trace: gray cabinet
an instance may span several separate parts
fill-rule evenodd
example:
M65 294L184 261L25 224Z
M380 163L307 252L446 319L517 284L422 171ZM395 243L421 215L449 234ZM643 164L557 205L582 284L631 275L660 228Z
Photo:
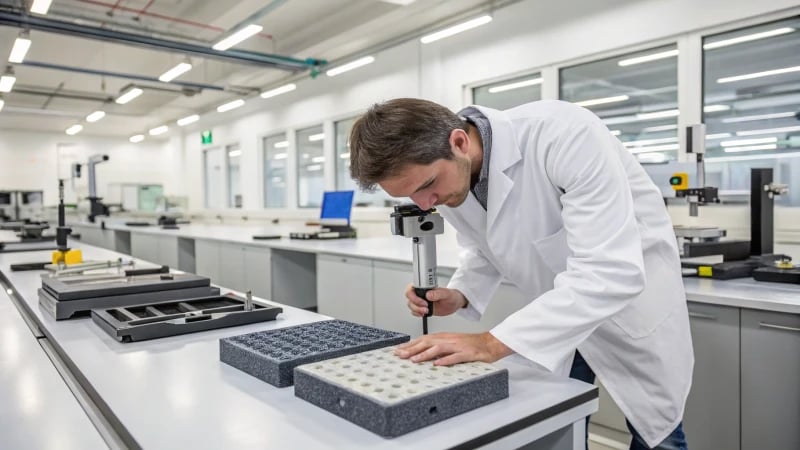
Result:
M271 300L300 308L312 309L317 307L316 254L272 248L271 253L272 293Z
M346 320L366 325L373 325L373 283L372 260L368 259L322 254L317 254L317 312L339 319Z
M741 407L742 427L741 432L742 450L775 449L800 449L800 315L793 314L743 309L741 315ZM720 379L728 375L720 372Z
M272 287L271 258L271 249L209 240L199 240L194 241L194 263L197 274L211 278L212 283L227 288L244 292L250 289L255 296L265 299L273 299Z
M212 283L216 284L220 284L219 280L220 276L220 266L219 261L220 257L219 248L219 242L200 239L195 239L195 273L207 277L211 279Z
M265 299L272 299L271 255L270 248L244 246L243 250L244 254L244 279L246 288L252 291L253 295Z
M116 250L114 231L93 226L79 225L70 225L74 234L80 234L80 239L78 241L91 245L111 250Z
M245 267L243 246L229 243L218 242L219 250L219 273L218 284L226 288L242 291L246 291L248 288L245 281L244 268Z
M684 428L690 448L700 450L730 449L735 450L740 448L739 434L740 424L740 356L739 333L740 312L738 308L688 302L695 361L692 387L688 398L684 416Z
M163 265L167 265L171 268L178 268L178 236L163 236L141 233L132 233L130 240L131 250L131 255L149 262Z

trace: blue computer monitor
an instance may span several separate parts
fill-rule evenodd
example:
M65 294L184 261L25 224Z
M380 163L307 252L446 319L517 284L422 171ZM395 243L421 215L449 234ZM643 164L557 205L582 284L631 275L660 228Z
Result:
M348 190L346 191L328 191L324 192L321 209L320 223L324 225L349 225L354 195L354 190Z

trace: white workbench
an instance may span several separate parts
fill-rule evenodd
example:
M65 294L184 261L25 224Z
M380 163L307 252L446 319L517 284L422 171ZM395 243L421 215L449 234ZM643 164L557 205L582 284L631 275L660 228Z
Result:
M584 418L597 409L597 391L595 387L573 380L559 379L539 370L504 360L498 364L508 368L510 376L510 397L506 399L394 439L384 439L293 396L293 388L275 388L219 361L219 338L311 322L328 317L284 305L284 312L276 321L128 344L118 343L87 318L57 322L38 306L36 292L41 283L38 272L9 272L9 264L46 257L48 252L0 255L0 270L14 287L30 315L76 375L99 408L105 412L126 445L150 449L199 448L364 448L442 448L487 446L491 448L510 448L541 439L560 439L554 448L583 448ZM88 259L109 259L119 257L118 253L83 245L84 257ZM36 430L50 440L48 427Z

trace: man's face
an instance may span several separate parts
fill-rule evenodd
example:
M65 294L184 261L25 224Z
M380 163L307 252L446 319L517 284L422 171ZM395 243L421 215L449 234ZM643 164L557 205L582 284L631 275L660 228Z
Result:
M455 150L452 160L440 159L428 165L409 165L402 169L398 174L388 178L379 183L382 189L394 197L410 197L413 202L422 209L426 210L438 205L444 205L450 207L457 207L463 203L469 193L470 185L470 161L467 156Z

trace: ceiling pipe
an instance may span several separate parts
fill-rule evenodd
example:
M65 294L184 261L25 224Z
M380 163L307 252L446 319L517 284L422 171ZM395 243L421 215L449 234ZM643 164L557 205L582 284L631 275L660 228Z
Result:
M125 73L116 72L79 67L67 66L49 63L26 60L16 65L18 65L64 71L94 75L143 81L164 84L156 77ZM180 86L189 89L193 89L199 91L205 89L219 91L227 91L242 95L247 95L259 90L255 88L249 89L240 89L233 87L223 87L207 84L173 80L167 84Z
M274 10L286 3L289 0L272 0L272 1L246 18L227 30L225 34L231 34L246 26L256 22Z
M231 49L224 51L218 51L209 47L193 44L166 40L130 33L80 25L48 18L0 11L0 24L25 29L32 29L45 32L95 39L163 51L176 52L244 64L290 71L317 70L320 65L324 65L327 61L311 58L303 60L289 57L242 50Z

